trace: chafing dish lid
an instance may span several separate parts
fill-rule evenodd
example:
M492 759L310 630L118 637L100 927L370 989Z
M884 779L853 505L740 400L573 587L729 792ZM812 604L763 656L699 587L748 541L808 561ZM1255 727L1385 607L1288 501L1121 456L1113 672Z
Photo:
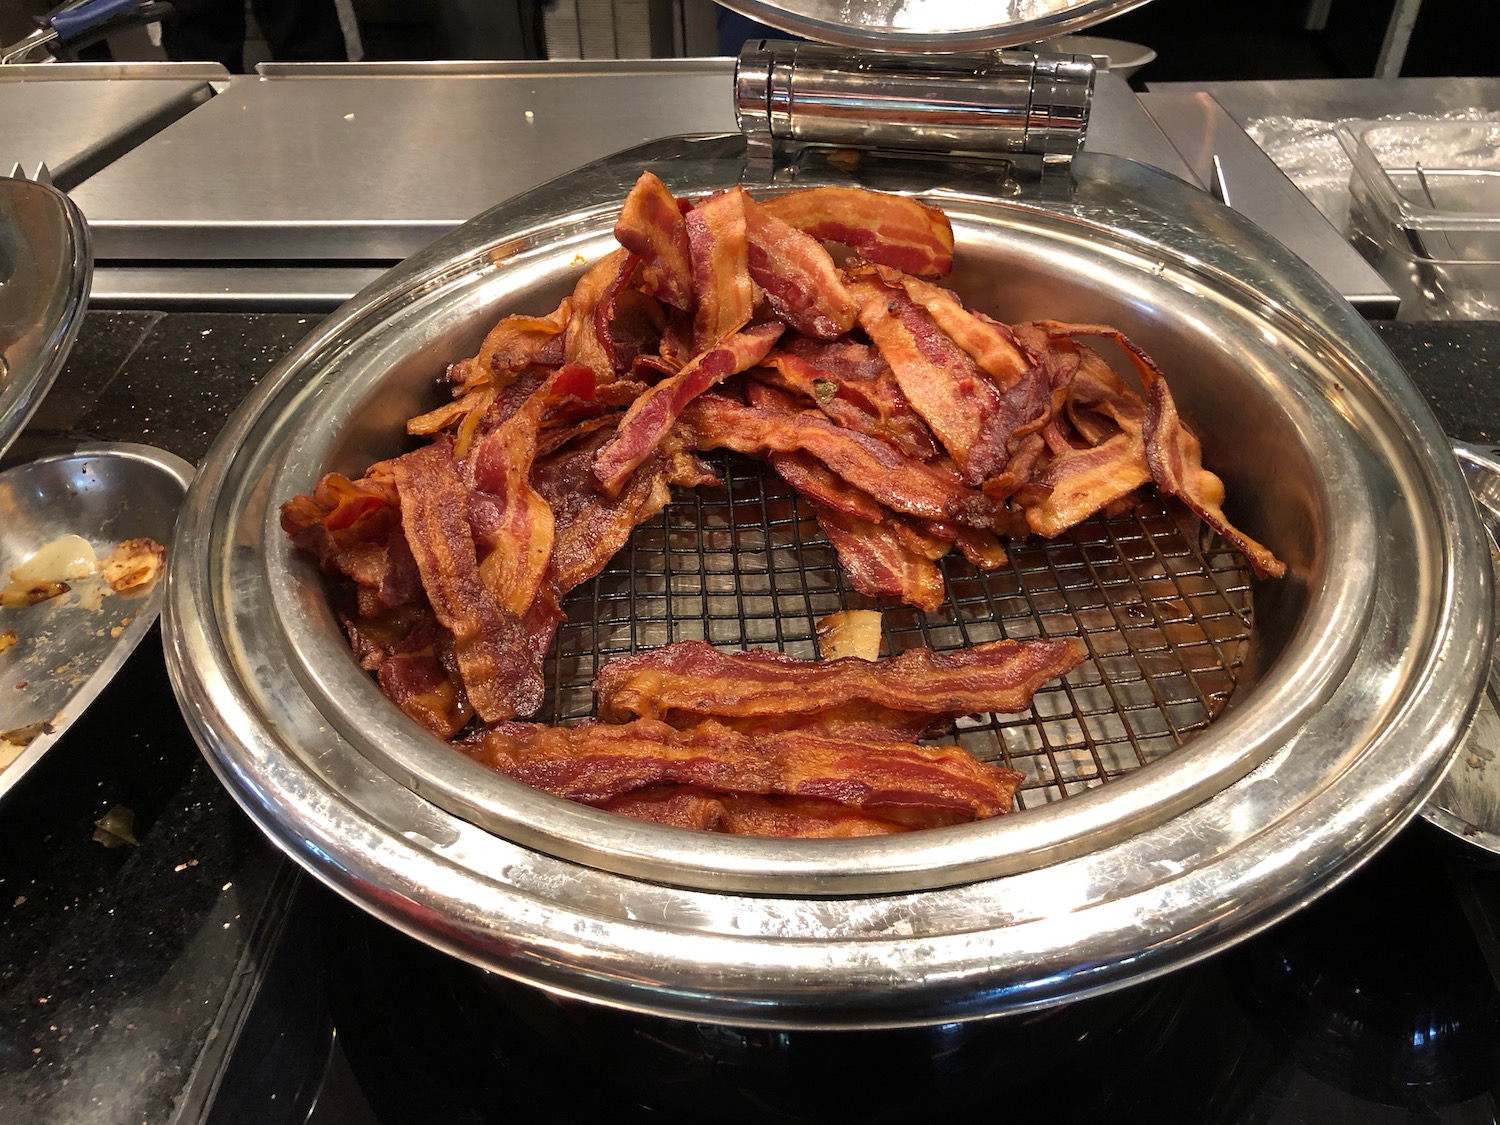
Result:
M1006 0L991 4L976 4L961 0L722 0L725 7L781 31L819 41L854 47L931 53L1004 47L1035 42L1080 30L1147 2L1143 0Z

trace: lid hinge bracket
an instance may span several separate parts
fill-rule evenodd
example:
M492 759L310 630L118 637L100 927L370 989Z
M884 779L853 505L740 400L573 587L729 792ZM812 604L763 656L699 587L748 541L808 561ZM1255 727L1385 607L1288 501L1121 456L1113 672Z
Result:
M745 44L736 65L736 115L749 152L749 174L776 179L791 150L807 145L992 158L1034 165L1043 176L1067 171L1085 138L1096 70L1094 59L1085 55L1052 56L1014 50L942 55L881 54L815 43L759 39Z

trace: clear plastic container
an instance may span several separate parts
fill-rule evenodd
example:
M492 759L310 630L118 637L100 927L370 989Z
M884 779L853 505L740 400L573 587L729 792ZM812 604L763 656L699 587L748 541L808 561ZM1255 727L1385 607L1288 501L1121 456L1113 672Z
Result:
M1500 314L1500 123L1420 119L1343 122L1335 130L1353 165L1350 183L1350 239L1403 297L1402 319L1494 318Z

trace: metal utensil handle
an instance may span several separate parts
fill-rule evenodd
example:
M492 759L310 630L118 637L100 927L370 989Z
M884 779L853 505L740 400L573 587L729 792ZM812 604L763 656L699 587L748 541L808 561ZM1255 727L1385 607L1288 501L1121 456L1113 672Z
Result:
M942 56L883 55L820 44L761 39L746 44L736 64L736 117L751 146L769 147L779 141L930 152L1039 156L1050 162L1069 162L1083 144L1097 67L1091 55L1049 56L1023 51L994 51Z
M113 21L134 16L144 0L74 0L47 14L46 21L61 40L70 40Z

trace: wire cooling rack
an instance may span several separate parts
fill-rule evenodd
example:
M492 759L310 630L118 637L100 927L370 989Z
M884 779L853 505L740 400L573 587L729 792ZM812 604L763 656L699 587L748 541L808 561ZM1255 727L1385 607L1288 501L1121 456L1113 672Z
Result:
M1023 772L1018 808L1055 801L1129 773L1181 746L1223 710L1240 678L1252 628L1249 570L1240 556L1217 541L1204 545L1200 525L1190 513L1151 495L1125 516L1090 519L1063 537L1009 544L1009 564L984 573L955 553L941 561L948 591L945 605L930 613L871 599L849 588L809 506L758 462L724 454L715 464L725 488L678 492L662 514L636 528L628 544L597 578L573 591L562 604L567 617L548 658L549 697L541 713L557 724L593 714L592 680L604 661L678 640L702 640L722 649L773 648L801 658L817 657L816 621L843 608L881 608L884 653L889 656L916 646L949 651L996 639L1080 638L1089 658L1061 681L1040 690L1026 712L965 717L955 725L957 740L974 755Z

